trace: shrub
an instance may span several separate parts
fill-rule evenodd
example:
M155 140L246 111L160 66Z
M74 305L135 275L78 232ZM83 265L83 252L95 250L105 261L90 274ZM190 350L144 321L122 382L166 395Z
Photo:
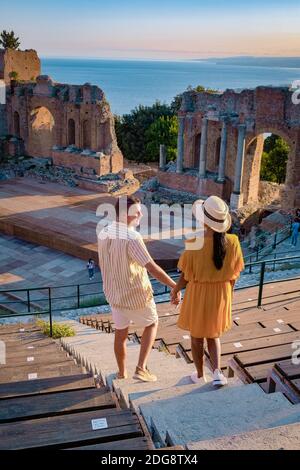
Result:
M52 336L54 339L58 339L64 337L68 337L75 336L75 332L73 328L66 324L54 322L52 324ZM42 331L45 335L50 336L50 322L39 319L39 320L36 321L37 326L41 328Z

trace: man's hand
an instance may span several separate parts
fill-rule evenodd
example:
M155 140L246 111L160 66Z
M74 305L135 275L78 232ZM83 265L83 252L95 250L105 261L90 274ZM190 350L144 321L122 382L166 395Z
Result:
M181 300L181 291L177 291L175 288L171 290L170 296L171 304L175 305L179 305L179 304Z

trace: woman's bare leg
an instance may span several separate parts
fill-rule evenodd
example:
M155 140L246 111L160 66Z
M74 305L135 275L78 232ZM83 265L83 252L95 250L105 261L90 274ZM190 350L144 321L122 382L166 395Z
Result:
M202 338L197 338L191 337L191 343L192 355L195 366L198 374L198 378L204 377L203 376L203 365L204 345L204 339Z
M218 338L207 338L207 345L210 358L210 361L213 368L213 370L219 369L220 371L221 365L221 346L220 339Z

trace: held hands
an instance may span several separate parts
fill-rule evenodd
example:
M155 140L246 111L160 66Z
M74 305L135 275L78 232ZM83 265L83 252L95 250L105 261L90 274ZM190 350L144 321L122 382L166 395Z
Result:
M171 291L170 296L170 298L171 304L175 305L179 305L179 304L181 300L181 292L176 290L174 287Z

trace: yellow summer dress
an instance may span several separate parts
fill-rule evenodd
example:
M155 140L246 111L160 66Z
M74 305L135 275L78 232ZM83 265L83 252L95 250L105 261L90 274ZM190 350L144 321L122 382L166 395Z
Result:
M180 258L178 264L179 270L183 272L185 280L188 282L180 311L179 319L177 324L179 328L190 331L191 336L197 338L218 338L226 331L231 328L232 322L231 308L232 300L232 287L230 281L236 280L244 268L244 264L243 257L239 241L237 236L226 234L226 253L222 269L218 270L215 266L213 260L213 238L205 237L202 249L185 249ZM186 247L192 241L187 241Z

